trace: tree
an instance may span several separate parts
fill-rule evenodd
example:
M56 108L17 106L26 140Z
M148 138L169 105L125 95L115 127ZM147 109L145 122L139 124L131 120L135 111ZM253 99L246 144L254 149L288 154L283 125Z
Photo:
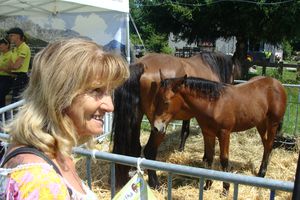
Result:
M187 39L189 43L198 42L202 40L214 40L220 37L227 38L235 36L237 40L236 47L236 51L234 55L241 63L245 63L249 42L267 42L273 44L278 44L285 40L289 41L300 37L300 26L297 25L300 23L300 0L286 0L280 1L276 0L265 0L253 1L231 0L227 1L209 0L151 0L147 1L134 1L139 8L143 22L154 28L155 32L166 34L172 32L181 39ZM245 65L244 75L248 68Z
M143 41L148 52L149 51L156 52L160 52L169 54L173 52L171 50L168 46L168 33L160 32L156 31L154 25L145 20L145 15L142 11L140 5L143 5L138 2L138 1L130 0L130 13L133 19L135 24L137 25L139 33L140 34ZM141 44L140 40L137 35L135 28L131 22L130 31L131 39L132 43L137 44Z

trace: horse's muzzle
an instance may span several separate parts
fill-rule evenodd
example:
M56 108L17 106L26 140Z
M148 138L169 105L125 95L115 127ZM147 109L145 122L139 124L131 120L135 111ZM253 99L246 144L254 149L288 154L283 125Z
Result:
M153 131L157 132L158 133L164 134L166 131L166 124L160 121L161 122L155 121L154 124Z

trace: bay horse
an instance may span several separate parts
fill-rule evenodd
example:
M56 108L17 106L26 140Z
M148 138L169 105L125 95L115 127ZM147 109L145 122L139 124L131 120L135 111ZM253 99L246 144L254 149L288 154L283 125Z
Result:
M287 100L287 96L283 85L276 79L269 77L255 77L247 82L236 85L232 85L208 80L196 77L188 77L186 76L178 78L165 79L163 73L161 73L162 79L159 90L157 94L158 103L156 107L154 119L154 127L156 134L164 135L168 124L172 120L181 117L183 112L186 118L195 117L202 131L204 142L204 152L203 161L207 164L208 168L212 167L213 160L215 152L215 138L217 137L219 141L220 151L220 159L222 170L227 172L228 168L229 153L230 133L235 132L244 131L251 128L256 127L260 135L264 148L262 160L258 174L259 177L264 177L266 173L267 167L275 136L280 129L286 108ZM229 188L229 183L223 183L223 190L226 194ZM212 181L207 179L205 189L210 188Z
M154 111L157 103L156 96L159 86L160 78L159 69L161 69L166 76L170 78L182 76L186 74L198 77L204 77L210 80L221 82L232 83L234 79L233 77L239 68L238 62L234 61L232 57L216 52L203 52L190 58L181 58L169 55L153 53L145 55L129 66L130 70L130 77L123 85L115 90L114 97L114 108L112 133L113 137L113 153L137 157L141 156L140 129L144 113L153 126ZM148 159L156 160L157 149L163 139L157 136L152 130L149 139L144 150L144 156ZM130 167L116 165L116 183L117 187L123 186L129 179L128 174ZM159 184L155 171L148 170L149 181L149 185L156 188ZM183 122L183 129L181 135L182 140L180 147L183 148L185 140L189 133L189 121Z

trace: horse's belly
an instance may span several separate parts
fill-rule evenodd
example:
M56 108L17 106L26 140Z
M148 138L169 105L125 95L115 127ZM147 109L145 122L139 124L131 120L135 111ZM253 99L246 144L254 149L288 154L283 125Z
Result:
M255 119L249 119L246 121L240 121L236 122L235 127L234 125L233 131L244 131L252 128L257 126L259 123L260 122Z
M240 126L242 125L238 126L237 126L231 131L234 132L244 131L252 128L256 126L255 125L251 125L250 124L246 125Z

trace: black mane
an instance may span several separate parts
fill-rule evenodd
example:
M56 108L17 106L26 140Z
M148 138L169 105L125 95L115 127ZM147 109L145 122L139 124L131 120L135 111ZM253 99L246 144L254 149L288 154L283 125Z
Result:
M198 54L196 55L199 56L200 56L203 61L210 67L212 71L218 75L218 77L220 77L221 82L230 83L231 81L230 79L233 73L233 64L234 64L231 56L218 52L205 52L205 51Z
M182 82L181 84L188 88L203 96L203 95L208 97L211 99L218 99L224 89L227 85L226 83L218 82L213 81L197 77L181 77L179 78L171 78L163 80L161 82L160 86L164 88L165 88L170 85L176 81L182 80Z

